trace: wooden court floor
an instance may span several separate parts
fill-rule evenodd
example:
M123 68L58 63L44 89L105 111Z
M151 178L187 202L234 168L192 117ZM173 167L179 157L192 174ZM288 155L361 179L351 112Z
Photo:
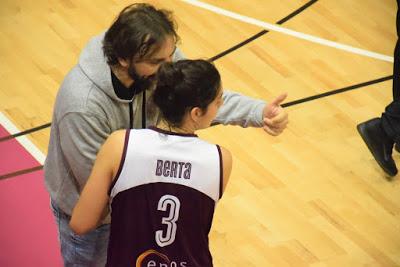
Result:
M286 107L290 120L288 128L280 137L271 137L259 129L228 126L217 126L203 131L199 134L206 139L221 144L232 151L234 159L232 178L224 197L217 207L209 243L217 267L246 266L386 266L400 266L400 175L390 181L377 165L356 131L357 123L379 116L391 99L391 79L366 86ZM63 77L76 62L81 49L91 36L98 34L109 26L118 12L133 1L87 0L32 1L24 0L1 0L0 6L0 111L22 131L50 122L55 96ZM289 93L286 103L363 83L392 75L393 63L379 58L373 58L295 37L283 32L271 31L215 61L222 75L224 87L250 96L267 100L283 92ZM284 29L350 46L385 56L392 56L396 40L395 26L396 0L319 0L281 24ZM188 58L211 58L260 32L263 28L197 7L179 0L146 1L172 10L178 23L181 40L180 46ZM204 2L262 22L274 24L309 2L305 0L204 0ZM31 134L27 137L46 155L49 136L49 128ZM400 168L400 155L394 151L394 157Z

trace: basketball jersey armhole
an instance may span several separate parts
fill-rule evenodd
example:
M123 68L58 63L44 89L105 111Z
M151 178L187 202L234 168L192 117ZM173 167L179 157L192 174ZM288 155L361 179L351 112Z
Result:
M119 166L117 173L114 178L112 182L108 191L108 195L110 195L112 190L116 183L122 171L124 164L126 156L129 139L131 129L127 129L125 135L123 152L121 158Z
M222 156L221 149L219 145L216 145L218 151L219 157L219 167L220 171L219 172L220 177L219 186L219 199L221 199L223 194L223 161Z

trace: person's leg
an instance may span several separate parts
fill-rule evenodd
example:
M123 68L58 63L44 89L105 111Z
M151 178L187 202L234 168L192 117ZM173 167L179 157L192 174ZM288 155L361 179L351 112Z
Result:
M393 100L396 101L400 101L400 41L399 43L400 35L400 12L399 7L397 11L396 24L397 36L397 40L394 52L394 57L393 78ZM400 1L398 0L397 1L398 7Z
M398 39L395 47L394 56L393 78L393 101L400 101L400 43Z
M393 86L392 90L393 96L393 102L388 105L380 118L375 118L357 125L357 128L361 136L377 162L384 171L391 176L397 175L397 168L392 156L393 144L396 143L400 144L400 56L399 29L400 17L399 8L397 11L396 23L396 27L398 39L395 47L394 56L393 79ZM399 7L400 0L396 0Z
M398 144L400 144L400 43L399 39L400 17L400 11L398 8L396 22L396 26L398 38L395 48L394 55L393 78L393 89L392 87L393 95L393 102L388 105L385 109L385 111L382 115L382 126L384 130L391 139ZM397 0L398 5L400 0Z
M52 202L51 205L57 223L59 234L59 239L61 246L61 252L64 262L64 267L75 266L73 267L101 266L105 266L106 262L110 225L105 225L101 226L87 234L81 236L77 235L70 229L69 225L70 217L64 213Z
M385 109L385 111L382 115L381 120L382 126L385 132L390 139L394 142L399 144L400 142L400 101L394 101L388 105Z

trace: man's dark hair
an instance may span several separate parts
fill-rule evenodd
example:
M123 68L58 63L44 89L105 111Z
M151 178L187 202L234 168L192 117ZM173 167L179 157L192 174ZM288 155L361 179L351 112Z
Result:
M167 36L173 36L177 42L179 38L176 32L176 25L172 17L172 12L165 10L156 8L148 4L140 3L135 3L124 8L113 23L106 33L103 43L103 49L108 65L114 65L118 63L118 58L139 61L149 57L158 50Z
M153 101L159 108L164 119L172 126L177 127L181 126L185 113L194 107L198 107L205 113L209 104L216 98L221 86L221 80L219 72L213 64L205 60L181 60L174 63L166 63L162 64L157 73L157 82L155 90L153 94Z

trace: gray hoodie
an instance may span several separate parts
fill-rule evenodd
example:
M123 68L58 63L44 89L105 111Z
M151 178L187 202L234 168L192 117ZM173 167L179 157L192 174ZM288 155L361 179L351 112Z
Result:
M114 131L121 129L126 129L130 127L130 116L133 116L133 128L142 128L142 109L143 93L135 95L132 100L124 100L117 97L112 86L111 71L102 50L103 33L91 39L80 55L79 62L66 76L57 95L53 115L48 152L44 167L46 187L52 199L61 210L70 215L89 176L98 150L108 136ZM264 101L252 99L236 93L225 91L223 96L224 104L220 109L214 123L258 127L262 126L262 112L265 105ZM146 126L154 125L159 118L159 113L149 99L150 93L146 93ZM175 61L185 58L178 48L172 57ZM134 110L130 111L129 106L130 101Z

